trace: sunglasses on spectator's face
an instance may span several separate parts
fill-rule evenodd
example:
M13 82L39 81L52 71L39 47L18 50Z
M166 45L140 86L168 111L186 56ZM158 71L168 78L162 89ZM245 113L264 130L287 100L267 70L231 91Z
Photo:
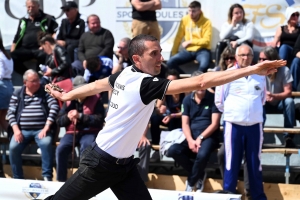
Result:
M121 50L125 49L127 47L123 47L119 46L116 48L119 48Z
M225 57L224 60L230 60L228 59L232 60L235 60L235 57Z
M64 9L64 12L69 12L71 10L69 9Z
M266 58L260 58L257 60L262 61L264 61L268 59Z
M299 13L294 13L290 16L293 17L299 17Z

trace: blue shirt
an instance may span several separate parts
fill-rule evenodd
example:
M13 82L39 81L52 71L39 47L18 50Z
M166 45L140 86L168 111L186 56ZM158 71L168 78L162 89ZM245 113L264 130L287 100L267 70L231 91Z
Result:
M101 66L99 70L92 73L87 69L85 69L84 76L84 78L87 83L94 82L95 80L102 79L111 75L112 70L113 66L113 63L111 59L105 56L98 56L100 60L101 64Z
M192 133L193 139L196 139L212 122L212 114L215 113L221 113L217 108L215 105L214 100L214 94L209 92L210 91L206 91L206 93L204 97L199 104L195 101L194 92L186 96L183 101L183 108L182 115L185 115L189 117L190 123L190 128ZM217 129L210 137L214 136L215 137L219 136L218 135L219 129Z

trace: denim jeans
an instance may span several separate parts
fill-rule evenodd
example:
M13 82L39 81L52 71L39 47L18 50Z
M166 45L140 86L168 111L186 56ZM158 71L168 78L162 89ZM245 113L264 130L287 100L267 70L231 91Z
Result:
M287 61L287 63L288 67L291 63L294 57L293 54L294 56L293 51L293 47L289 45L285 44L284 44L280 46L278 51L280 58Z
M184 50L181 51L175 55L170 58L167 63L167 66L172 69L176 69L179 73L186 73L184 72L179 67L179 66L188 62L192 61L196 59L198 61L199 65L198 71L206 72L209 67L209 66L211 59L211 52L207 49L201 49L195 52L192 52Z
M102 150L101 151L105 154L100 154L97 152L101 149L96 145L93 145L86 148L82 154L78 170L75 173L71 178L67 180L63 186L57 191L55 195L51 196L45 199L52 200L82 200L89 199L109 188L111 189L118 199L123 200L140 199L147 200L152 198L145 184L141 178L136 166L140 159L131 159L129 163L125 165L119 165L107 159L107 156L111 156ZM98 151L95 148L99 149Z
M292 89L293 91L297 91L299 82L300 80L300 58L296 57L295 57L292 62L290 67L290 71L292 75L293 79L292 85Z
M278 105L273 105L267 102L266 103L264 107L264 115L263 113L264 118L264 122L265 124L266 117L266 113L274 113L283 112L284 118L284 128L292 128L296 125L295 114L295 107L294 100L291 98L289 97L285 99L280 101ZM284 136L285 138L288 137L293 138L294 136L294 134L286 134L285 132Z
M12 170L13 174L13 178L22 179L24 178L23 174L22 165L22 157L21 155L26 146L34 139L38 146L41 150L42 154L41 156L42 160L42 176L45 177L52 178L53 174L53 153L52 140L52 136L51 134L47 134L47 136L41 139L38 138L38 134L42 131L40 130L21 130L23 135L23 142L18 144L15 140L14 135L12 138L9 145L9 155L10 163Z
M67 180L67 176L68 158L71 152L72 152L73 144L73 135L75 134L65 134L63 138L61 138L59 146L56 149L56 162L57 180L60 181L65 181ZM80 133L75 136L75 146L80 145L80 156L84 150L94 141L97 135L97 134L92 133L92 134L85 133L87 134L80 134Z
M188 178L188 182L190 186L191 186L195 185L198 180L203 178L205 173L205 168L209 159L210 155L218 146L218 140L214 138L210 137L209 137L202 141L201 146L197 154L191 151L189 148L187 140L186 140L179 144L173 144L169 149L167 153L167 156L172 158L187 171L189 172ZM190 159L195 159L195 161L194 162Z

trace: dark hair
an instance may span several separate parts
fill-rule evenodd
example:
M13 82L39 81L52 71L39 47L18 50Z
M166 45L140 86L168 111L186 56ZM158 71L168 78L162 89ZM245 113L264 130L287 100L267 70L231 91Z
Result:
M3 45L3 42L1 36L0 39L0 49L6 57L6 58L10 60L11 58L10 54L6 51Z
M100 57L89 57L91 58L87 58L86 61L86 68L92 73L94 73L97 69L98 67L102 65L102 63L99 58Z
M191 8L200 8L201 10L201 3L197 1L194 1L190 3L188 7Z
M94 17L98 18L99 22L100 20L99 16L95 14L92 14L88 16L87 19L87 25L89 23L89 19L92 17Z
M56 43L55 40L52 36L52 35L45 32L40 31L37 36L39 44L42 45L46 43L44 42L48 42L53 45L54 44Z
M137 36L132 39L129 45L129 51L128 49L129 58L132 63L134 63L133 59L132 58L133 55L137 55L142 56L145 50L146 49L144 44L146 40L147 41L159 41L154 36L148 35L144 35L142 34Z
M279 60L281 59L276 49L270 46L267 46L265 47L260 51L264 53L268 61L269 60ZM274 73L270 75L269 76L272 83L275 80L276 76L276 72Z
M220 62L219 60L219 65L221 69L221 71L225 71L227 68L227 64L226 66L224 58L231 56L235 57L235 49L230 46L229 46L225 48L221 55Z
M125 43L127 48L128 48L131 41L131 39L127 37L123 38L119 41L121 41Z
M175 76L178 80L180 77L179 72L175 69L169 69L168 71L167 69L166 76L166 77L171 76Z
M243 7L239 4L233 4L230 8L228 14L228 23L231 24L232 20L233 12L234 8L240 8L243 12L243 17L242 21L244 25L247 21L247 19L245 17L245 12Z

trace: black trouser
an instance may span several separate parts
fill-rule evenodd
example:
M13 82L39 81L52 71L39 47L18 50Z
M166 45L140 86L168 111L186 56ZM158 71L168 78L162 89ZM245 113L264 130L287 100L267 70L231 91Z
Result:
M228 42L226 41L221 41L219 42L218 42L216 47L215 54L215 66L219 66L220 58L221 60L221 55L224 50L228 45Z
M29 49L22 47L20 47L16 49L11 53L11 56L14 62L14 71L22 75L25 74L23 73L29 69L24 65L23 61L24 62L32 59L36 59L37 61L37 65L35 69L33 70L39 71L38 65L41 64L45 64L46 59L47 55L44 51L37 49Z
M81 200L90 199L108 188L110 188L119 200L139 200L141 199L146 200L151 199L150 193L141 178L136 166L140 160L137 157L136 159L130 158L128 163L124 165L118 164L114 161L111 160L116 159L102 150L93 142L92 146L87 147L85 151L83 152L78 169L72 177L66 181L64 185L57 191L55 195L45 199L60 200Z
M77 46L75 46L71 44L69 44L68 46L67 44L66 51L67 49L67 54L68 54L72 64L73 61L74 63L75 57L75 51L74 50L79 47Z

